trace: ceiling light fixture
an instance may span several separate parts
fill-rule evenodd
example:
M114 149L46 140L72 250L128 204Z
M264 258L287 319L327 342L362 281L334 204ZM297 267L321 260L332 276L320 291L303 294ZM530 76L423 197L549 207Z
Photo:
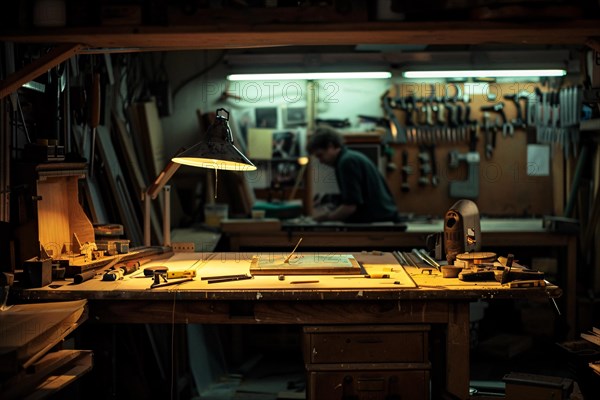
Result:
M405 71L402 75L406 78L482 78L505 77L557 77L566 75L566 70L562 69L530 69L526 70L456 70L434 71Z
M302 73L268 73L246 74L232 74L227 76L228 81L242 81L263 80L267 81L288 80L311 80L334 79L388 79L392 77L392 73L385 71L375 71L371 72L324 72Z

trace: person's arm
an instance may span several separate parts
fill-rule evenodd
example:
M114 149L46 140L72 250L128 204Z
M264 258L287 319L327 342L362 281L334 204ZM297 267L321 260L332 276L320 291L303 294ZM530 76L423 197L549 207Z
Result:
M342 204L335 209L331 211L315 216L314 220L319 222L326 221L343 221L351 215L356 211L357 207L356 205L352 205Z

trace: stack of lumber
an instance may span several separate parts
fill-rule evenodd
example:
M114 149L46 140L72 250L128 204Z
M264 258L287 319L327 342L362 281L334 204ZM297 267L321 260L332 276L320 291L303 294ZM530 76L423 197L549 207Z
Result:
M87 319L86 299L66 302L14 305L0 311L0 325L2 329L2 341L0 345L0 398L4 399L43 398L60 390L80 377L92 368L92 352L83 350L55 350L64 339Z
M593 326L592 331L588 332L583 332L580 334L582 338L600 347L600 328L594 327ZM598 375L600 375L600 360L589 363L590 368Z

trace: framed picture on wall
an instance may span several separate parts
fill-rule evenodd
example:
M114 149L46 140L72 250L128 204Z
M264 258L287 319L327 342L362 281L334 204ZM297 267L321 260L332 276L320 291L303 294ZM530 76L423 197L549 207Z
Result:
M255 108L255 122L257 128L265 128L276 129L278 125L278 113L276 107L266 107L262 108Z
M299 157L300 153L300 140L299 133L294 131L280 131L272 133L272 150L271 159L286 159Z

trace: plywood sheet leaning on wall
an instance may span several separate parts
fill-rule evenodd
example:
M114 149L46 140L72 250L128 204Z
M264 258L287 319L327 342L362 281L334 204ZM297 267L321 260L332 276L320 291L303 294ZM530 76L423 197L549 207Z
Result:
M112 116L114 135L116 142L115 150L119 160L124 160L123 171L127 186L131 190L132 199L137 199L138 210L143 210L144 205L142 193L146 191L151 182L149 177L144 177L143 170L137 154L136 155L135 148L134 139L131 131L127 129L124 121L113 111ZM153 240L154 243L163 243L161 224L156 209L151 206L151 221Z
M131 241L131 247L142 245L142 236L141 221L135 211L132 199L132 195L127 187L126 182L109 133L107 128L99 125L97 133L99 152L103 162L110 187L110 189L115 201L121 221L125 229L125 234Z

